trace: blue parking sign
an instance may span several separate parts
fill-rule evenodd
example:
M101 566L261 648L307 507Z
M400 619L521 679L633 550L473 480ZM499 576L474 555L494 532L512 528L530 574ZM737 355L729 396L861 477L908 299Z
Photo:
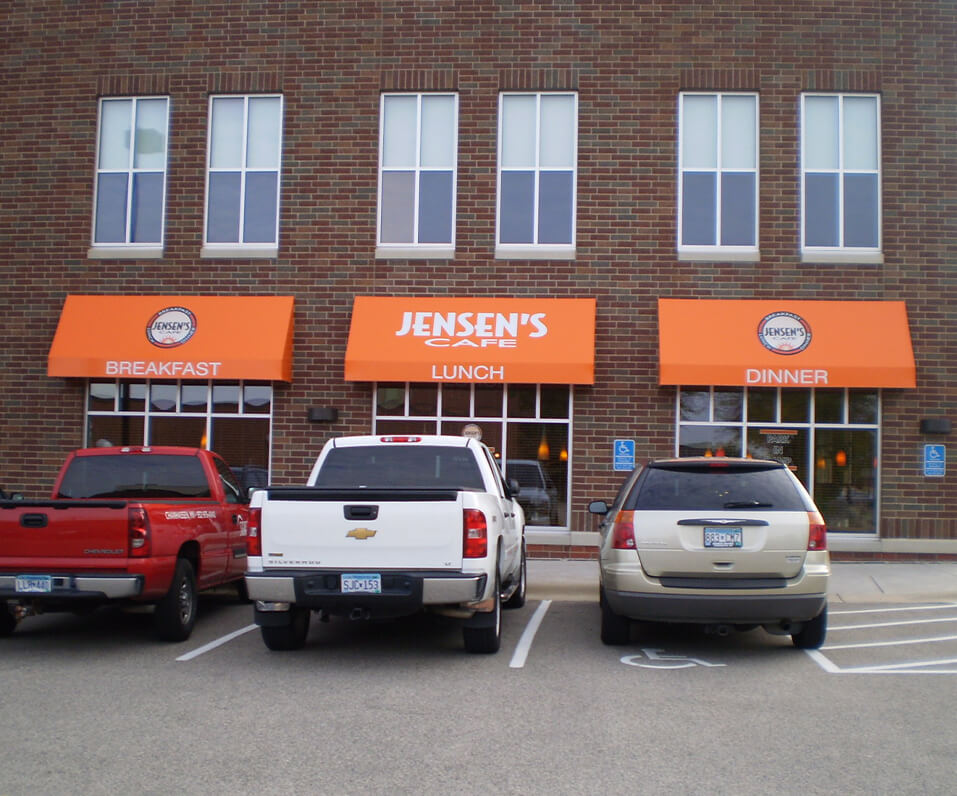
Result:
M925 444L924 448L923 473L925 477L944 477L946 468L946 449L944 444Z
M634 469L635 465L635 441L626 439L618 439L614 441L613 455L614 471L630 471Z

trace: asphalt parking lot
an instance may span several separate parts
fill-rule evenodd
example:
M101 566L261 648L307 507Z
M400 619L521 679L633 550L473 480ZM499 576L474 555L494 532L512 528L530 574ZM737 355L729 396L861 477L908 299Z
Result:
M952 730L957 700L957 601L832 603L831 633L824 648L814 656L760 630L719 638L681 627L639 627L626 647L606 647L598 641L598 603L556 590L541 596L547 578L532 587L525 608L505 613L502 650L491 656L465 654L457 622L424 615L390 623L315 622L304 651L269 653L251 622L251 608L225 595L204 597L195 633L187 643L165 645L154 640L148 614L103 610L90 616L52 615L29 619L12 638L0 640L0 681L4 682L0 796L54 792L81 793L629 793L664 790L688 793L953 793L957 754Z

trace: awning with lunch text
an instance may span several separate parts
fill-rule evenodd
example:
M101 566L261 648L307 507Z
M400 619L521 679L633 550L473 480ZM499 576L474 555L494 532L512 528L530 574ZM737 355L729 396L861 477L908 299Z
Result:
M345 379L351 381L468 382L592 384L594 380L595 299L369 297L355 297L345 362Z

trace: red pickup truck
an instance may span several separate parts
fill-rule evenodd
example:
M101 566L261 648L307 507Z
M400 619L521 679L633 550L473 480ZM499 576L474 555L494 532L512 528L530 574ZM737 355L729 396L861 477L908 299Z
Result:
M0 500L0 636L10 635L23 617L45 612L89 610L107 602L124 601L155 604L155 627L161 640L182 641L189 637L195 623L199 591L233 581L244 597L245 545L248 520L248 501L225 460L208 450L182 447L109 447L76 450L68 456L56 481L51 500Z

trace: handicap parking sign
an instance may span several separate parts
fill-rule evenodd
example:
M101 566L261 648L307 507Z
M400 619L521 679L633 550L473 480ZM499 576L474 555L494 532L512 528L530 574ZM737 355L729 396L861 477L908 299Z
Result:
M635 465L635 441L626 439L618 439L614 441L613 455L614 471L630 471L634 469Z
M923 473L925 477L942 477L945 475L946 463L946 450L944 444L925 444L924 448Z

